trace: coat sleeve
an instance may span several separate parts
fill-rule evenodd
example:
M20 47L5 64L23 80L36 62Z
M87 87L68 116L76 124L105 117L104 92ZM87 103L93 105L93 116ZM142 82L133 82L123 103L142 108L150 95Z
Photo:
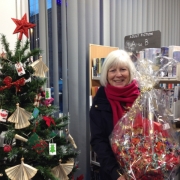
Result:
M120 175L118 174L117 170L121 172L122 174L122 171L119 166L119 165L116 160L110 145L109 139L109 135L110 135L108 132L109 127L106 127L110 125L110 126L112 125L107 123L113 123L109 121L110 122L105 121L105 120L102 114L102 111L97 109L94 104L93 104L90 111L90 121L91 139L90 143L92 147L92 148L97 155L98 161L100 162L101 170L102 171L108 173L111 177L112 180L117 180Z

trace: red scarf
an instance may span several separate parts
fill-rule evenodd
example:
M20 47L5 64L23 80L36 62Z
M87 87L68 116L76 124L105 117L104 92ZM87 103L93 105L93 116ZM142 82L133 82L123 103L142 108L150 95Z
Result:
M131 83L126 86L122 87L118 87L112 86L109 84L105 87L105 91L107 98L109 101L111 105L113 113L113 121L114 127L118 121L124 114L125 110L122 106L121 103L125 104L126 107L131 107L133 104L135 100L138 96L140 94L137 83L134 79Z

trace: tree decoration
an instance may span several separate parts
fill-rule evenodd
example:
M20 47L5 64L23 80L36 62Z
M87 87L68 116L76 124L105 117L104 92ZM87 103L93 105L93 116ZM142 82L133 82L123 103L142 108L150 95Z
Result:
M12 180L29 180L33 177L34 177L37 172L37 169L29 165L24 163L24 158L21 158L21 164L7 169L5 171L8 177Z
M48 145L45 141L41 139L38 143L33 146L32 149L33 149L39 154L41 154L43 151L44 153L44 151L48 146Z
M4 152L9 153L12 149L11 145L6 144L3 148Z
M49 143L49 155L56 155L56 143Z
M5 122L6 122L7 117L8 115L8 111L3 109L0 109L0 121Z
M24 34L28 39L28 29L32 28L36 26L35 24L30 24L32 23L27 22L27 17L26 13L25 13L21 20L15 19L16 18L11 18L14 22L16 24L16 28L13 33L13 34L17 33L21 33L19 35L19 40L22 40L22 35Z
M62 180L69 180L69 177L67 176L72 170L74 166L74 159L71 159L65 163L61 164L61 160L59 160L59 165L55 167L51 170L54 176Z
M40 56L38 60L34 61L31 65L35 71L34 76L36 76L44 78L45 76L45 74L49 69L44 63L42 60L42 56Z
M52 105L51 104L54 100L54 98L49 98L51 99L45 99L42 103L48 107Z
M35 107L33 111L32 116L35 118L37 118L39 114L39 109Z
M67 128L66 130L67 140L72 144L75 149L77 149L77 148L76 144L74 140L70 134Z
M52 117L48 116L43 116L43 120L45 120L47 126L49 127L51 124L51 123L55 125L54 119Z
M48 146L48 144L43 140L35 133L34 133L27 139L17 134L15 135L15 139L17 139L23 142L27 142L27 144L39 154L41 154Z
M15 86L16 88L16 92L18 92L20 88L20 86L26 85L25 84L25 78L21 78L14 82L12 82L12 78L9 76L8 76L4 78L3 83L6 85L4 86L0 86L0 91L4 91L3 90L11 88L11 86Z
M30 124L28 120L29 120L32 115L33 114L29 112L24 109L19 107L19 103L16 104L17 108L15 111L8 119L9 122L15 123L15 129L22 129L29 126Z
M15 67L17 72L19 76L21 76L25 74L25 71L22 63L20 62L19 62L15 64Z
M34 106L39 107L41 99L42 99L41 93L40 93L36 95L35 94L34 105Z
M29 140L17 134L16 133L14 138L24 142L27 142Z
M33 149L38 153L40 154L41 153L48 147L48 144L44 141L46 140L41 139L36 133L33 133L28 140L28 142L27 142L30 147L31 145L32 149Z
M45 99L50 99L51 97L51 88L45 88Z

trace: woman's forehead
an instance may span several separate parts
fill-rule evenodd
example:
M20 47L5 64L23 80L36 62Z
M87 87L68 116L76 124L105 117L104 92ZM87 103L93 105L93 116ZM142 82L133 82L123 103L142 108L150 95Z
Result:
M111 68L115 68L124 67L128 67L127 64L128 63L122 62L115 62L111 64L110 67Z

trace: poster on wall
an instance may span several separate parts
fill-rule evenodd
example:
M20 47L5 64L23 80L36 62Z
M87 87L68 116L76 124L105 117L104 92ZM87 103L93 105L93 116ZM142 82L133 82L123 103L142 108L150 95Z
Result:
M146 48L161 48L161 32L159 30L155 31L147 32L136 34L125 36L124 41L124 49L129 52L136 52L136 53L140 51L145 49Z

